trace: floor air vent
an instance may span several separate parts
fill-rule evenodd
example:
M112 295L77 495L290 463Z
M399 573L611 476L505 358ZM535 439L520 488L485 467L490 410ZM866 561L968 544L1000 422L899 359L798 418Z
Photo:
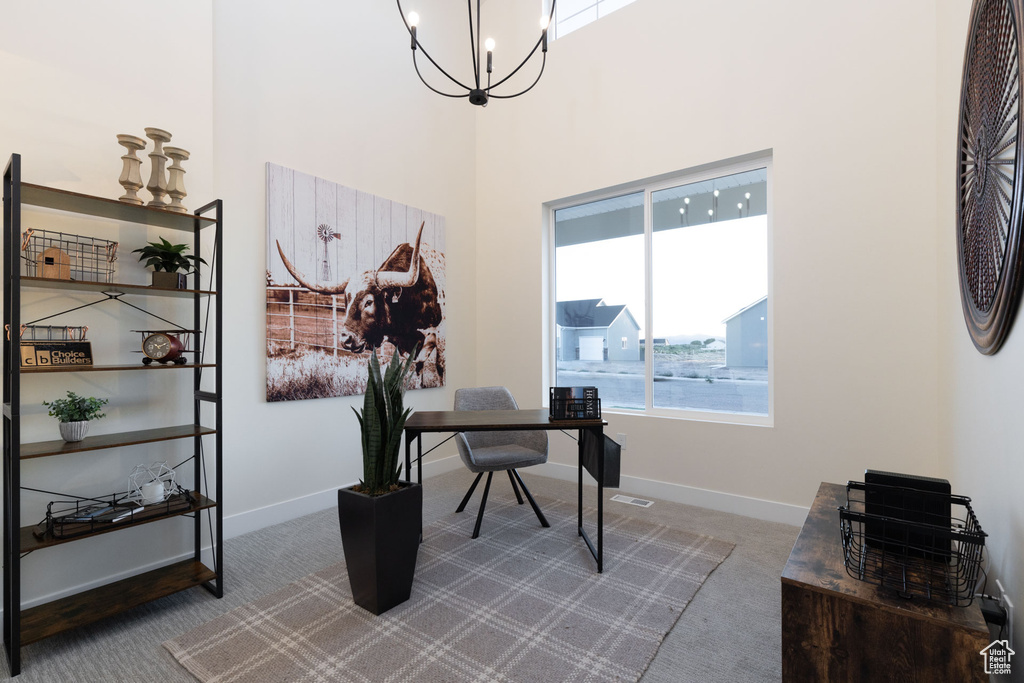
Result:
M640 507L649 507L653 505L653 501L636 498L619 494L618 494L609 499L614 501L621 502Z

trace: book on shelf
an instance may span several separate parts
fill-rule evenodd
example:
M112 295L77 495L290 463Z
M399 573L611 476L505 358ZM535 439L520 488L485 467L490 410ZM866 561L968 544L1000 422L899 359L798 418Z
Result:
M549 387L549 415L551 419L593 419L601 417L600 401L597 386L578 386L574 387Z
M94 504L81 507L75 512L70 513L61 517L62 521L69 522L88 522L96 520L105 515L112 512L114 509L110 504Z

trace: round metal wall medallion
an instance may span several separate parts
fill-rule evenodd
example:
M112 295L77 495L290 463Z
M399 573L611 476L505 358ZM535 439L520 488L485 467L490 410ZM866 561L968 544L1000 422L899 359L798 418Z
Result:
M993 354L999 349L1011 327L1021 292L1021 248L1022 151L1020 23L1018 0L976 0L973 5L963 73L959 126L957 198L957 236L960 292L966 323L975 346L984 354Z

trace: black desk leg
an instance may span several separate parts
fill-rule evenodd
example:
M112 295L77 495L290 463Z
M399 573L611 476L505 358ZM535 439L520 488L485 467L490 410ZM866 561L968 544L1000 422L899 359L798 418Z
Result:
M406 430L405 439L405 472L406 480L411 482L411 442L414 437L412 433Z
M583 524L583 487L584 435L587 429L580 428L578 435L578 535L583 538L596 562L598 574L603 572L603 500L604 460L603 453L599 452L596 478L598 491L597 512L597 542L595 546L585 531ZM599 427L593 430L599 448L603 448L603 429Z
M411 443L414 438L417 442L418 468L418 474L419 484L422 485L422 433L407 431L405 443L405 472L407 481L412 482L411 469ZM422 543L423 538L422 529L422 519L419 540Z
M605 459L603 452L604 445L603 432L603 428L597 428L595 431L598 448L598 467L597 488L598 492L597 511L598 518L597 525L597 567L598 573L603 573L603 490Z
M584 536L583 523L583 445L582 436L583 430L580 429L578 441L578 536Z

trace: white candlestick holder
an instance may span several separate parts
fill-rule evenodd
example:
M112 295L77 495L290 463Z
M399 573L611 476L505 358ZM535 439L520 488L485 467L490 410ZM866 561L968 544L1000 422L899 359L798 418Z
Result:
M149 127L145 129L146 135L154 141L154 150L148 155L151 161L151 173L147 188L154 196L147 206L161 208L167 206L167 181L165 169L168 158L163 152L163 144L170 141L171 134L161 129Z
M117 138L119 144L127 149L127 153L121 156L123 167L119 182L125 188L125 194L119 197L119 201L136 205L144 205L144 200L137 195L138 190L142 189L143 185L141 174L141 167L142 161L136 156L136 152L145 149L147 143L144 139L133 135L119 134Z

